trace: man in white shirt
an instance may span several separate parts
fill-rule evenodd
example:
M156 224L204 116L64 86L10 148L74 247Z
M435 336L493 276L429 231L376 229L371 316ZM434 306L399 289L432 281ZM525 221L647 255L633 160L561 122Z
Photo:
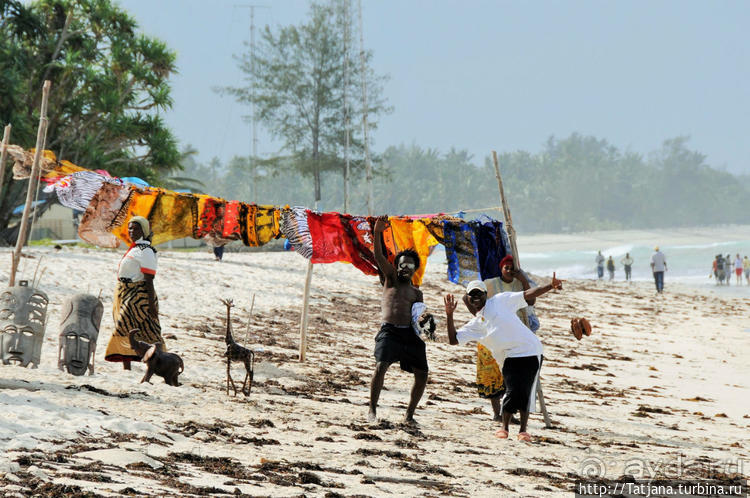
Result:
M543 348L540 340L519 319L516 312L540 296L553 289L562 289L562 282L553 275L552 283L532 288L522 292L505 292L487 299L487 288L482 281L471 281L467 287L467 306L475 317L457 331L452 316L458 304L452 294L447 294L444 299L449 342L453 345L476 341L490 350L498 365L502 365L502 373L505 385L505 392L502 402L502 428L494 434L501 439L507 438L510 420L515 411L520 411L520 431L517 439L527 442L531 441L530 435L526 432L529 414L534 409L536 385L542 361Z
M650 263L654 277L657 293L663 293L664 278L664 274L667 270L667 265L665 255L659 250L659 246L656 246L652 255Z

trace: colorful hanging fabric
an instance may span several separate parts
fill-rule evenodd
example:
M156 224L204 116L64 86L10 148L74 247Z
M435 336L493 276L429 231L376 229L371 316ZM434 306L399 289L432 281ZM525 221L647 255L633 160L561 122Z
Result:
M196 238L202 238L206 236L210 236L214 238L219 237L223 234L223 224L224 206L225 202L221 199L205 196L199 199L199 221L196 233Z
M448 263L448 278L451 282L466 285L471 281L479 277L477 264L478 258L478 251L474 231L470 225L464 222L446 221L443 221L444 246Z
M223 199L206 196L199 196L199 218L198 227L196 230L196 238L202 238L209 244L215 247L222 246L234 240L223 236L224 232L224 223L226 206L227 202ZM237 232L239 231L239 227L237 227Z
M240 203L239 207L238 220L241 239L245 246L252 246L257 241L257 237L255 233L255 216L257 209L257 205L254 204Z
M294 248L297 253L308 259L312 258L313 250L313 245L308 223L307 208L299 206L287 207L282 210L281 215L280 229L283 236L287 238Z
M432 236L436 239L439 244L444 245L443 221L450 221L459 223L465 221L460 218L447 215L439 215L427 219L423 219L422 222Z
M279 238L281 233L280 228L280 224L281 212L273 206L267 205L258 205L255 216L255 229L257 246L261 246L267 243L272 239Z
M131 187L131 193L129 202L122 208L110 226L110 231L119 239L129 244L135 242L130 240L128 232L128 222L134 216L140 216L148 218L160 192L158 189L140 189L135 187Z
M484 280L500 276L500 272L499 263L505 255L510 253L509 247L505 246L504 236L504 231L502 222L485 217L470 223L474 231L477 247L478 263L478 267L481 279Z
M73 164L68 161L58 161L54 153L49 150L44 150L39 162L41 178L54 178L69 175L78 171L83 171L86 169ZM13 178L17 180L28 178L31 174L35 149L26 150L19 146L13 145L8 145L6 150L11 159L14 161L13 170Z
M313 249L311 259L312 263L349 262L366 274L377 275L377 268L373 265L374 261L367 259L360 250L350 222L352 218L350 215L344 215L334 212L322 213L307 211L307 221L312 241Z
M398 252L407 249L414 249L420 257L420 265L412 278L412 283L416 286L420 286L426 269L427 260L432 249L438 242L427 230L423 222L409 218L399 217L391 217L389 219L395 245Z
M194 195L171 192L159 192L153 206L147 218L150 223L153 236L151 241L152 245L156 245L181 238L192 237L196 228L198 216L198 201Z
M240 232L239 215L240 205L240 201L228 201L225 205L223 223L222 237L226 239L237 240L241 239Z
M85 211L89 203L104 182L122 186L122 182L115 178L107 177L91 171L79 171L72 174L54 179L54 182L44 188L45 192L55 192L60 203L64 206L80 211Z
M110 227L113 221L123 208L127 209L132 191L126 187L109 183L103 183L86 208L79 225L78 232L79 237L89 243L101 247L114 248L119 246L119 241L110 231Z
M374 256L373 233L373 226L367 218L360 216L342 215L344 220L343 225L349 236L361 262L357 267L366 274L373 275L378 275L378 267Z

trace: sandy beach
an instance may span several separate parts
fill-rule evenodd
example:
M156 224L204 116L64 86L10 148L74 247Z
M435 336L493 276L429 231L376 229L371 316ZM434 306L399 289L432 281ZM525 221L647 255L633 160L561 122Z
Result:
M733 476L750 474L750 363L750 299L727 295L712 295L667 280L665 294L657 296L650 282L566 281L563 291L546 295L537 301L545 359L541 377L552 426L546 429L539 412L531 417L532 444L496 439L489 401L478 398L475 387L475 348L447 345L442 295L462 289L446 280L444 263L430 259L423 288L426 303L438 318L439 342L428 342L429 382L417 412L418 428L400 425L413 378L393 365L387 374L377 424L366 423L374 335L380 322L380 286L348 264L315 265L306 363L298 362L299 324L306 260L294 253L228 253L220 264L205 250L194 252L160 251L156 285L163 331L169 349L181 355L185 364L181 388L170 387L154 376L151 385L139 383L145 369L141 363L128 372L102 358L113 327L111 313L114 271L123 251L31 248L22 264L23 277L30 279L40 258L45 271L40 287L51 298L41 365L37 370L0 365L0 491L5 495L180 495L219 493L259 496L569 496L576 481L584 477L621 477L718 478L730 483ZM75 377L56 369L62 303L76 292L100 293L106 307L97 348L95 376ZM236 340L259 350L251 396L226 395L224 350L225 310L219 298L234 298L233 321ZM570 317L585 316L593 323L593 335L578 342L570 333ZM0 285L7 285L11 250L0 249ZM470 315L460 306L456 322L464 323ZM239 364L231 370L241 382L245 371ZM256 294L253 315L249 315L252 294Z

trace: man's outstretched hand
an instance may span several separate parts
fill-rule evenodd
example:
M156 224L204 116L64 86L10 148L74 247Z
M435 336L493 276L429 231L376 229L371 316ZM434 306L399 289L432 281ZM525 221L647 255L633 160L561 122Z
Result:
M456 309L457 303L453 295L452 294L448 294L444 296L445 311L447 315L452 315Z
M387 218L383 216L381 216L376 219L374 230L376 232L381 232L385 230L387 226Z
M553 274L551 285L552 289L558 290L562 290L562 282L564 281L556 279L556 274L554 271Z

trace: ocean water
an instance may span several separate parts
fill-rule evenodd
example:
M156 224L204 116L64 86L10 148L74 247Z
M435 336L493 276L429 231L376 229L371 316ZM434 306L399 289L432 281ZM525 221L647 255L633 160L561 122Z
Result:
M734 273L730 286L717 286L712 274L712 264L716 254L731 255L733 261L737 254L750 257L750 226L730 227L660 231L613 231L566 235L556 234L545 235L519 236L518 243L522 269L539 276L551 276L554 271L559 279L597 279L595 258L599 249L606 259L611 255L616 265L615 280L622 281L625 277L623 266L620 261L628 252L633 259L632 279L636 281L654 281L650 266L650 259L657 243L666 257L668 270L665 275L665 287L674 282L713 291L750 297L750 288L742 275L742 286L736 286ZM604 280L608 279L606 264Z
M708 283L714 284L713 278L708 279L712 272L712 264L716 254L730 254L733 260L738 253L743 257L750 254L750 240L695 244L661 245L660 250L665 254L667 261L667 277L676 281L693 284ZM596 261L597 250L573 250L521 253L522 266L533 273L544 275L554 272L561 278L597 278ZM602 247L601 251L605 258L612 256L616 264L615 278L619 280L624 279L624 270L620 260L629 252L634 261L632 271L632 280L649 280L653 279L650 264L650 259L655 247L647 245L626 244L609 247ZM605 268L605 278L609 277Z

